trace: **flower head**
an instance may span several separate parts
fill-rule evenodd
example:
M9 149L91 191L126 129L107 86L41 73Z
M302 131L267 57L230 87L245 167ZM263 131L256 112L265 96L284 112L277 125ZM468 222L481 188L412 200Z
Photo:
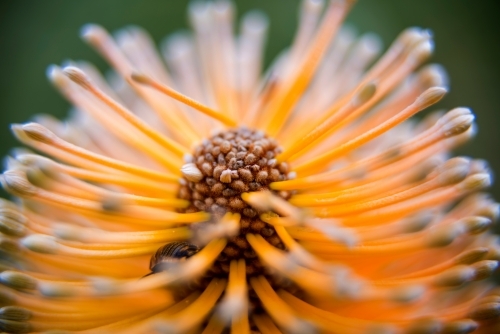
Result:
M500 292L485 281L496 269L500 248L488 229L498 215L498 205L480 191L491 184L487 163L465 157L450 157L451 150L474 136L473 115L467 107L432 113L420 121L409 118L439 101L446 93L446 75L440 65L421 66L432 53L432 35L421 28L406 29L380 58L378 37L370 34L358 37L340 26L352 3L347 0L304 0L294 44L261 77L262 51L267 25L264 15L254 12L244 17L238 39L232 33L233 8L231 2L195 3L189 9L194 33L172 35L163 51L166 68L145 31L135 27L124 29L114 39L101 26L87 25L81 35L111 63L116 72L107 82L91 65L81 62L49 67L48 78L76 108L64 123L43 115L33 122L11 126L18 139L36 151L20 150L6 161L7 168L0 179L4 188L16 197L15 203L3 200L0 206L1 251L5 254L0 275L0 330L10 332L78 331L100 333L222 333L226 327L233 333L317 333L491 333L499 330Z

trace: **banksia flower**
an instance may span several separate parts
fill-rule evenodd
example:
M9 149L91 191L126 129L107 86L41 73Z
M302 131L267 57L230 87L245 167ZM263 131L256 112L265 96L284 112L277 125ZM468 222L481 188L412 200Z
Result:
M0 330L13 333L59 331L99 333L416 333L499 333L500 291L485 280L496 270L500 247L488 229L498 215L498 205L480 191L490 185L490 174L485 161L450 156L450 151L474 136L473 115L467 107L433 112L418 120L411 117L440 100L446 93L446 75L440 65L422 65L432 53L432 35L419 27L405 30L381 57L378 39L372 33L358 37L340 26L351 5L351 0L304 0L294 44L261 76L262 52L267 26L265 16L254 11L243 17L238 39L232 35L234 10L230 2L194 3L189 9L194 34L176 34L169 38L162 51L166 67L145 31L135 27L123 29L113 39L101 26L86 25L81 34L117 71L106 81L89 63L77 62L48 68L49 79L75 107L65 123L43 115L33 122L11 126L16 137L33 151L19 149L8 159L0 182L17 199L1 202Z

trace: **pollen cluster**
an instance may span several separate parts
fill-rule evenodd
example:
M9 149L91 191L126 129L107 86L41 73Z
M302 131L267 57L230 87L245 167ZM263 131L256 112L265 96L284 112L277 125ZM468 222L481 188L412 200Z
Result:
M194 150L192 162L202 174L194 178L189 176L184 177L178 193L179 198L190 201L190 206L181 212L194 212L203 211L211 213L212 217L210 222L192 225L195 235L203 233L210 225L219 220L228 212L241 214L239 232L228 240L228 243L211 270L211 274L227 276L231 260L242 258L246 259L246 275L256 275L262 273L263 268L255 253L251 248L245 236L248 233L259 234L274 247L281 249L285 248L275 231L274 227L258 218L260 213L245 202L241 197L241 193L268 190L271 182L283 181L288 179L289 168L287 163L277 161L275 157L282 151L275 140L268 137L262 132L248 129L243 127L222 132L206 140ZM277 195L284 199L288 199L291 193L286 191L280 191Z

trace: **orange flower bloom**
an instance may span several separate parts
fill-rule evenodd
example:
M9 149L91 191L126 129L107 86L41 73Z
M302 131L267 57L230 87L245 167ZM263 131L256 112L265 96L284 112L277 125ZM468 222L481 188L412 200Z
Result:
M341 26L352 1L332 0L323 8L322 1L304 0L295 41L261 78L262 51L267 25L266 18L254 12L244 17L239 38L232 36L233 9L230 2L198 3L189 7L194 33L171 36L164 51L166 67L147 34L139 28L128 28L113 38L101 27L92 24L83 28L83 37L113 65L117 74L107 81L87 62L48 68L49 79L76 108L64 124L47 116L30 123L11 126L18 140L42 154L20 149L8 162L0 181L5 189L17 197L16 203L1 201L0 210L1 249L3 254L0 291L0 331L18 333L56 330L95 333L222 333L228 329L233 333L499 333L500 291L484 281L495 271L500 254L496 238L487 231L498 215L498 205L479 191L490 185L490 175L485 162L464 157L450 157L450 151L473 136L473 113L464 107L431 114L420 121L409 118L440 100L446 92L446 75L439 65L420 66L432 54L432 36L425 30L413 27L403 32L380 58L378 39L372 35L357 37Z

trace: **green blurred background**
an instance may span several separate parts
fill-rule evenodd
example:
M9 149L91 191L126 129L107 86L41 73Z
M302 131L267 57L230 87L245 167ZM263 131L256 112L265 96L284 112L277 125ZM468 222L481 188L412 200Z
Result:
M166 34L188 26L185 11L188 1L175 0L48 0L44 1L28 0L1 0L0 8L0 156L5 156L16 143L9 130L9 123L26 121L33 114L46 112L64 118L69 106L45 79L45 69L49 64L62 62L67 59L87 59L104 71L108 68L107 64L89 47L78 38L79 28L87 22L99 23L111 31L130 24L139 25L147 29L158 43ZM350 15L348 21L358 28L359 32L373 31L379 33L387 47L400 31L409 26L419 26L432 29L435 35L436 51L431 61L444 64L450 74L451 92L440 105L444 107L469 106L476 112L479 134L473 142L461 149L458 153L488 159L493 170L500 171L500 159L498 154L500 115L497 110L500 104L499 81L500 46L497 1L444 0L360 0ZM295 28L299 0L237 0L238 15L252 9L260 9L267 13L271 20L266 59L267 63L291 41ZM500 199L500 184L491 189L496 199Z

